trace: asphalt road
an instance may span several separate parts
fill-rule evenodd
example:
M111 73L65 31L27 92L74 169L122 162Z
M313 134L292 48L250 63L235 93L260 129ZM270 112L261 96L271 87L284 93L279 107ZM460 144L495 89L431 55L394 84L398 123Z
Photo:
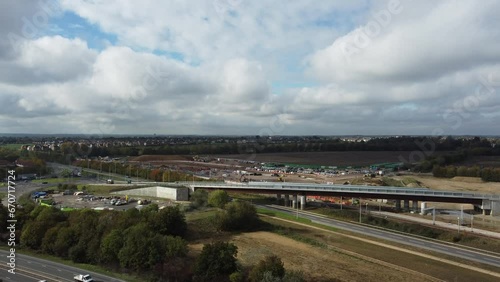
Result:
M315 223L321 224L365 235L398 243L428 250L468 260L494 266L500 268L500 255L489 254L480 250L471 250L437 242L404 235L397 233L377 229L369 227L336 220L301 212L299 210L299 216L302 218L306 218L311 220ZM259 205L259 207L283 212L293 215L296 215L296 210L292 210L285 208L275 206Z
M118 279L80 269L26 255L16 254L16 268L15 270L16 274L12 274L8 272L7 259L8 252L0 249L0 253L3 259L0 268L0 277L3 281L24 282L30 282L42 280L67 282L72 281L74 276L78 274L90 274L96 282L100 281L105 282L115 282L124 281Z

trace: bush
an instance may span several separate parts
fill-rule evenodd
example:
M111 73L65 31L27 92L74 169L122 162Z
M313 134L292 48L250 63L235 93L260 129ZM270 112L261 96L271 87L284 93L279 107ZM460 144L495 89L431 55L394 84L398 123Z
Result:
M215 223L216 227L220 230L229 231L251 231L256 229L260 224L255 207L249 203L241 201L242 202L232 202L227 204L224 211L218 212L215 216Z
M263 280L265 273L269 273L268 277L269 276L280 279L284 277L285 273L285 269L283 263L280 258L275 255L271 255L264 258L263 260L259 261L257 265L251 271L249 276L249 280L253 282L259 282Z
M225 280L231 274L237 270L237 263L236 258L237 252L237 248L234 244L225 242L217 242L210 244L205 244L200 255L197 258L195 266L195 281L216 281Z

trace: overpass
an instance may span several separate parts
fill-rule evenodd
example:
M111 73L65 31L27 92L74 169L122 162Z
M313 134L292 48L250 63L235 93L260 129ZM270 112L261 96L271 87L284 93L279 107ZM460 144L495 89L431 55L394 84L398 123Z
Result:
M285 194L285 204L289 199L291 194L295 203L300 195L302 208L305 204L305 196L321 196L346 197L396 200L396 208L400 208L403 200L405 209L409 210L409 201L412 201L413 209L418 210L418 201L431 202L438 202L461 203L471 204L482 209L485 214L500 215L500 195L481 194L466 192L431 190L427 188L409 188L382 186L346 185L315 184L303 183L267 182L229 183L217 182L176 182L179 184L189 187L191 191L198 189L216 190L219 189L237 192L265 194L276 194L279 198Z

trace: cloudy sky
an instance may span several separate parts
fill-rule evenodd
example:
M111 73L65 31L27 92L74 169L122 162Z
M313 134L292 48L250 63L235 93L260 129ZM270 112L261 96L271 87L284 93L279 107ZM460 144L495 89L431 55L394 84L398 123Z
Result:
M0 133L159 134L332 135L358 134L371 135L445 135L464 134L499 135L500 105L500 1L409 1L329 0L325 1L203 0L196 1L124 0L39 0L5 0L0 3Z

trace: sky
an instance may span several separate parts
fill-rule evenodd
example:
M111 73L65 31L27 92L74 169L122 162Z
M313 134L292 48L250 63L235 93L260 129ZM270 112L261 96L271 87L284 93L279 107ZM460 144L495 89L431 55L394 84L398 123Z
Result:
M359 0L294 1L236 0L140 0L8 0L0 2L0 133L106 134L297 135L499 135L500 105L500 1L473 1L463 0L423 1L400 0L381 1Z

